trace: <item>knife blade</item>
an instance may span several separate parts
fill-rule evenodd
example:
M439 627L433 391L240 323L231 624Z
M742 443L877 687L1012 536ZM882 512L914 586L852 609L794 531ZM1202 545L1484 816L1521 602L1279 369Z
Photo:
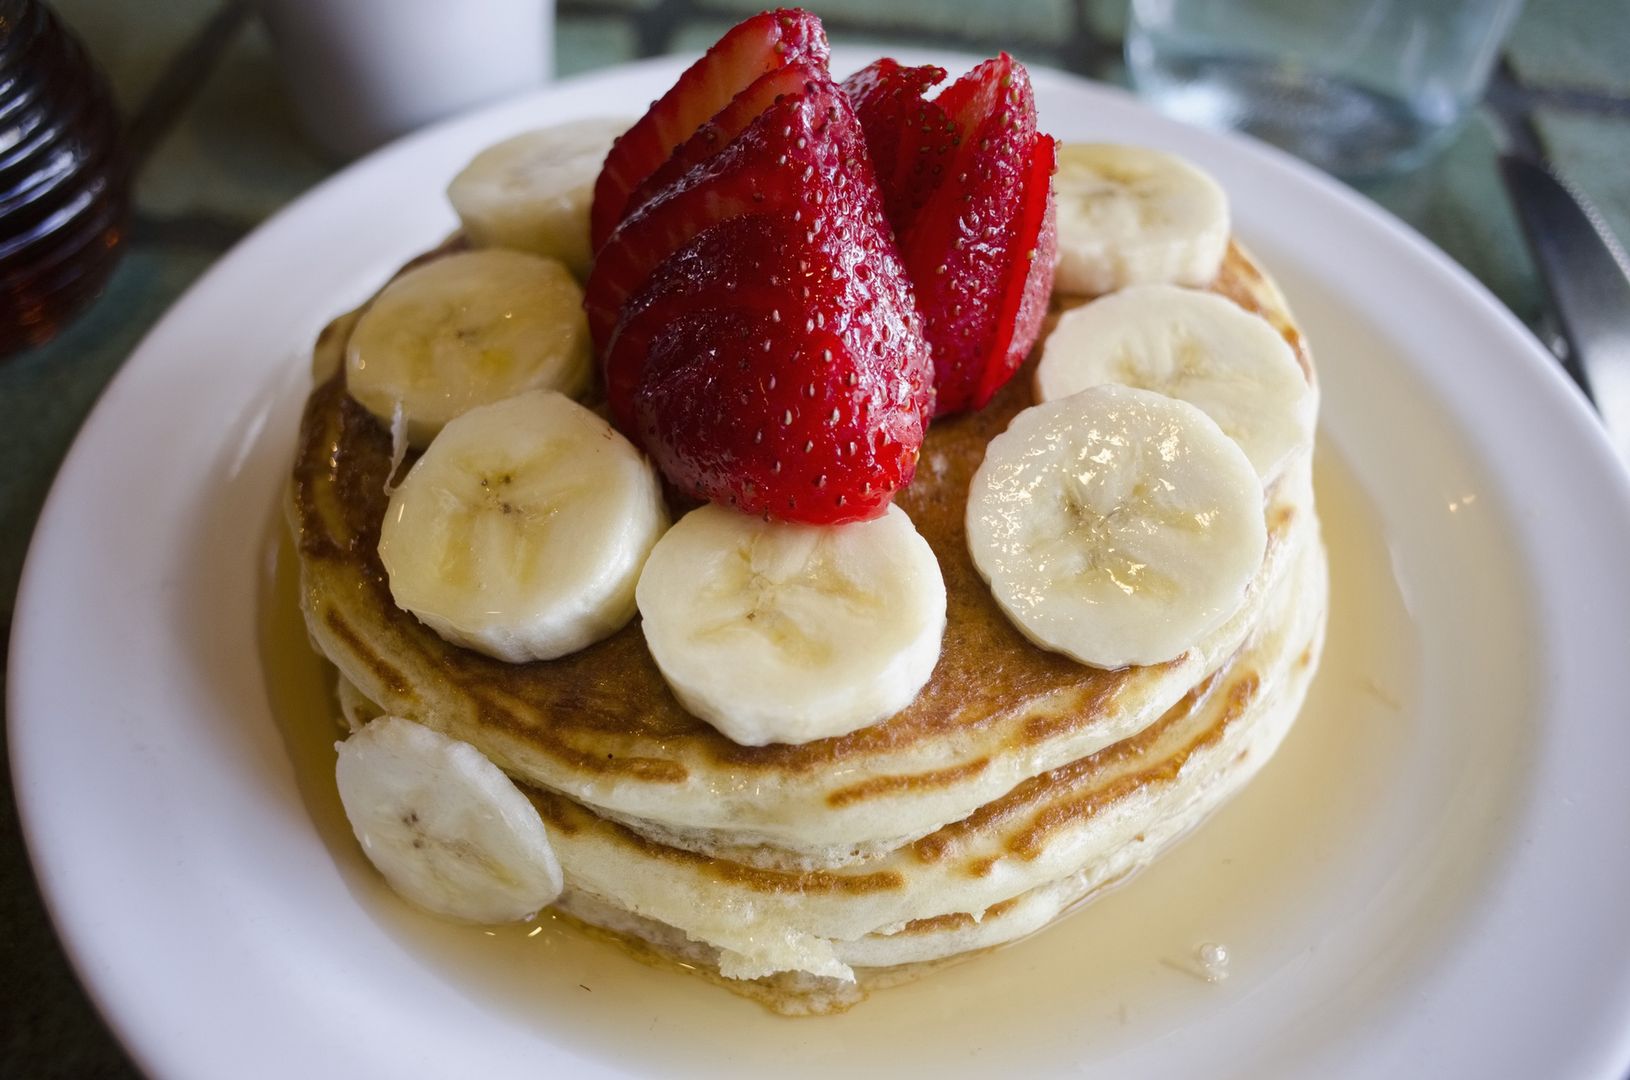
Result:
M1588 198L1546 166L1520 153L1503 153L1498 162L1567 350L1564 364L1596 406L1611 439L1623 459L1630 463L1630 261Z

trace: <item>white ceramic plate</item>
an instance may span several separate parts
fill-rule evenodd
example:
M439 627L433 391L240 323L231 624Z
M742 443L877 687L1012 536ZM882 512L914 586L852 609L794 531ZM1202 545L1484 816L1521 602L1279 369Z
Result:
M680 70L668 60L605 72L447 124L373 155L297 201L223 258L152 331L105 394L68 458L38 527L17 606L10 661L12 766L30 849L58 927L88 988L138 1061L158 1077L716 1074L720 1071L1001 1074L1620 1077L1630 1053L1630 732L1620 681L1630 652L1630 492L1586 409L1522 327L1460 268L1373 206L1275 152L1162 120L1126 96L1043 70L1035 75L1043 126L1063 136L1167 146L1210 167L1233 196L1239 232L1281 279L1322 360L1325 452L1345 461L1371 508L1328 527L1378 530L1413 628L1370 644L1398 655L1362 685L1322 672L1321 711L1392 719L1332 733L1338 779L1302 786L1290 814L1244 797L1173 857L1195 863L1227 850L1228 829L1256 828L1250 874L1226 875L1231 857L1195 880L1219 911L1254 912L1228 930L1240 962L1235 980L1208 988L1153 954L1106 982L1096 953L1067 954L1098 917L1122 919L1184 880L1133 884L1066 926L830 1020L786 1022L683 976L644 969L600 946L531 967L535 990L491 984L438 957L313 822L269 709L255 634L261 543L289 459L314 331L454 225L440 191L475 150L514 131L576 116L641 110ZM1259 783L1267 789L1293 772L1309 715ZM1335 608L1331 642L1366 618L1362 589ZM1289 819L1346 821L1326 842ZM1343 701L1368 692L1382 706L1344 711Z

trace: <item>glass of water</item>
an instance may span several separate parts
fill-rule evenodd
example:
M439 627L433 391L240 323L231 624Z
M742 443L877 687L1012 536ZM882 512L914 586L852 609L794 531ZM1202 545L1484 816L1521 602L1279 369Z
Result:
M1276 144L1337 175L1356 180L1399 172L1416 166L1451 139L1462 120L1481 97L1501 44L1523 0L1132 0L1126 50L1130 75L1138 91L1164 112L1195 123L1241 130Z

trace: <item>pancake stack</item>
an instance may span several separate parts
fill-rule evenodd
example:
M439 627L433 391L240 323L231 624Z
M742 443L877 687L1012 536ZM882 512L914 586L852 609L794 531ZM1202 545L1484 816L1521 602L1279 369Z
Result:
M1165 664L1101 671L1035 646L1007 619L969 558L964 526L969 484L989 442L1033 401L1032 360L984 409L934 423L925 437L917 479L895 497L937 556L947 591L947 624L938 667L913 704L887 720L844 736L794 745L739 746L687 712L674 697L647 649L638 619L599 643L554 660L511 664L450 644L395 604L377 549L394 463L391 432L348 394L340 360L356 314L338 318L321 337L287 505L302 570L302 604L313 643L338 669L348 714L357 721L379 713L403 717L475 746L525 790L543 819L566 881L558 911L695 968L788 1014L842 1010L874 986L1031 934L1143 867L1241 787L1267 761L1293 722L1319 658L1327 607L1326 565L1313 503L1311 445L1305 446L1266 491L1267 551L1241 608L1219 628ZM1210 288L1264 318L1290 343L1311 385L1312 361L1279 291L1236 243Z

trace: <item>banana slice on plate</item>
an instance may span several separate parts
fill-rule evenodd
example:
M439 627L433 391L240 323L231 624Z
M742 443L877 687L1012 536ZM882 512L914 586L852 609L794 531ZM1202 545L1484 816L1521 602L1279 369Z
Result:
M393 493L382 525L378 551L395 601L447 640L509 662L554 658L583 648L621 628L634 614L634 589L646 557L668 523L659 482L649 462L602 418L560 394L536 391L469 411L446 426Z
M527 254L496 250L456 253L408 271L387 285L357 321L346 348L346 377L349 394L387 424L400 412L405 416L408 441L424 447L444 424L471 408L540 388L575 396L591 385L592 357L580 287L561 263Z
M1158 392L1197 405L1241 446L1266 485L1276 477L1291 458L1311 444L1318 399L1288 343L1269 323L1226 299L1210 293L1167 285L1133 286L1064 313L1045 342L1035 377L1037 400L1052 401L1100 384L1114 383Z
M657 665L683 705L738 744L800 743L842 735L885 719L909 704L928 680L937 661L946 620L946 592L937 559L904 511L893 505L877 519L835 526L777 523L710 504L685 516L657 544L640 578L637 595L646 640Z
M966 525L970 556L1007 616L1034 643L1101 669L1160 663L1178 657L1237 610L1266 553L1266 529L1261 482L1241 449L1206 414L1186 402L1141 390L1107 384L1024 410L991 442L970 486Z
M1070 143L1060 146L1053 181L1056 201L1058 260L1054 284L1062 292L1094 296L1136 284L1169 283L1202 287L1215 278L1227 248L1230 232L1229 204L1222 187L1207 174L1177 156L1148 148L1111 144Z
M475 747L399 717L383 716L371 721L337 746L336 782L345 813L367 857L399 895L428 912L472 923L494 924L527 919L559 897L563 889L562 871L536 809L508 777Z
M589 234L589 215L593 185L614 140L631 126L630 120L600 118L582 120L517 135L480 152L452 181L446 193L472 242L480 247L504 247L556 258L566 264L580 280L586 277L592 257Z

